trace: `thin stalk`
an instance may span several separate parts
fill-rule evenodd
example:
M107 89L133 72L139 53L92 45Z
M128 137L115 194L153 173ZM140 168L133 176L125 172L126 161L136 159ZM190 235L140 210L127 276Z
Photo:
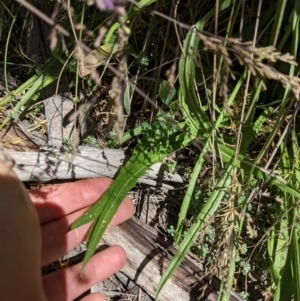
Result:
M4 71L4 78L6 91L9 92L7 77L7 64L8 48L10 43L10 39L13 27L16 21L16 17L14 16L13 15L13 19L9 28L8 34L6 40L5 46L4 59L4 67L3 65ZM19 12L19 9L18 10Z
M282 27L283 18L285 13L286 3L287 5L287 0L279 0L281 1L277 1L276 18L275 18L271 36L271 41L274 48L275 48L277 44L280 31Z

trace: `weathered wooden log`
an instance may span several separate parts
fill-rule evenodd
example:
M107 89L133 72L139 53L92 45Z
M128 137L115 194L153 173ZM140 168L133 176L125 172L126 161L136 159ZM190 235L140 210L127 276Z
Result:
M121 271L125 274L152 297L155 297L157 285L163 272L169 264L172 257L176 253L176 248L172 246L172 241L167 239L165 235L136 218L132 219L122 224L117 227L109 228L104 235L102 242L109 245L119 245L123 247L127 254L127 263ZM218 291L221 281L214 277L209 284L205 276L205 271L200 261L192 253L188 253L182 263L165 285L159 296L159 300L166 301L175 301L173 300L190 301L203 300L214 301L218 300ZM235 301L240 301L245 300L232 291L230 300Z
M122 273L146 293L150 298L155 298L157 286L163 273L178 249L172 245L172 241L167 238L165 234L160 232L138 219L134 217L129 220L115 227L107 229L100 243L99 250L103 249L104 245L119 245L125 249L127 256L127 262L123 269L118 274ZM172 276L167 282L159 295L158 300L163 301L172 301L176 300L185 301L217 301L219 294L220 280L215 277L209 280L205 275L205 270L198 257L189 251L180 265L175 271ZM72 265L82 261L84 253L78 254L78 247L64 258L68 260L68 265ZM230 301L246 301L234 292L230 292ZM79 249L84 252L86 246L82 244Z
M46 148L42 149L38 152L21 152L9 151L9 154L15 162L14 170L21 181L31 181L44 182L56 179L79 179L95 177L107 177L114 178L119 168L127 158L123 149L103 149L90 147L80 146L76 152L66 151L62 151L58 148ZM174 183L183 183L184 179L179 175L165 172L162 168L162 164L158 163L153 165L144 176L139 179L139 182L151 185L164 187L170 189L174 188Z

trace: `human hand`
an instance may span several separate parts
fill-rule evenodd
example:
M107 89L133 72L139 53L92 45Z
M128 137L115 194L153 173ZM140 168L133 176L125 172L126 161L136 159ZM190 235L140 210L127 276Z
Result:
M27 193L22 184L5 164L0 161L0 238L1 242L0 257L0 289L1 299L8 301L36 301L70 301L74 299L96 283L103 280L119 270L125 265L126 255L123 249L118 246L113 246L94 255L84 270L84 278L80 277L81 263L53 273L42 278L41 274L41 267L51 263L65 254L84 241L89 225L86 225L67 233L69 225L86 211L88 206L92 205L107 188L112 181L104 178L84 180L76 182L50 186L31 191ZM111 226L117 225L131 217L133 213L133 205L129 198L125 198L112 221ZM99 294L92 294L81 299L87 301L106 300Z

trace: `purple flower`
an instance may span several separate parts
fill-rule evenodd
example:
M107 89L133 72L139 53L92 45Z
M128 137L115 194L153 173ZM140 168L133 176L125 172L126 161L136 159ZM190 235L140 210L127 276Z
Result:
M97 7L101 10L108 11L114 11L116 7L115 6L115 5L112 0L95 0L95 3Z

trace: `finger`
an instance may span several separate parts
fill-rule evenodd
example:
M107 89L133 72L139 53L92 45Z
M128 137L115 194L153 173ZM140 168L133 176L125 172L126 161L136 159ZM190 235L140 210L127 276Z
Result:
M125 265L126 259L125 251L120 246L114 246L94 255L87 264L83 272L83 278L80 277L81 263L45 276L43 280L44 289L48 301L55 301L59 300L70 301L80 295L95 284L102 281L118 271Z
M70 224L83 214L84 210L80 210L65 217L56 220L46 224L42 228L42 237L43 241L42 246L42 266L49 264L67 253L85 240L90 224L85 225L69 232L67 232ZM134 211L134 207L130 199L126 198L121 204L118 209L113 219L110 224L110 226L114 226L118 224L123 222L128 219L132 216Z
M106 301L105 297L100 294L96 293L91 293L93 294L90 294L87 296L81 299L81 301Z
M30 191L29 194L36 207L40 220L41 224L43 224L66 215L70 213L89 206L96 202L99 198L109 186L113 180L106 178L96 178L94 179L88 179L70 183L66 183L57 185L53 185Z

